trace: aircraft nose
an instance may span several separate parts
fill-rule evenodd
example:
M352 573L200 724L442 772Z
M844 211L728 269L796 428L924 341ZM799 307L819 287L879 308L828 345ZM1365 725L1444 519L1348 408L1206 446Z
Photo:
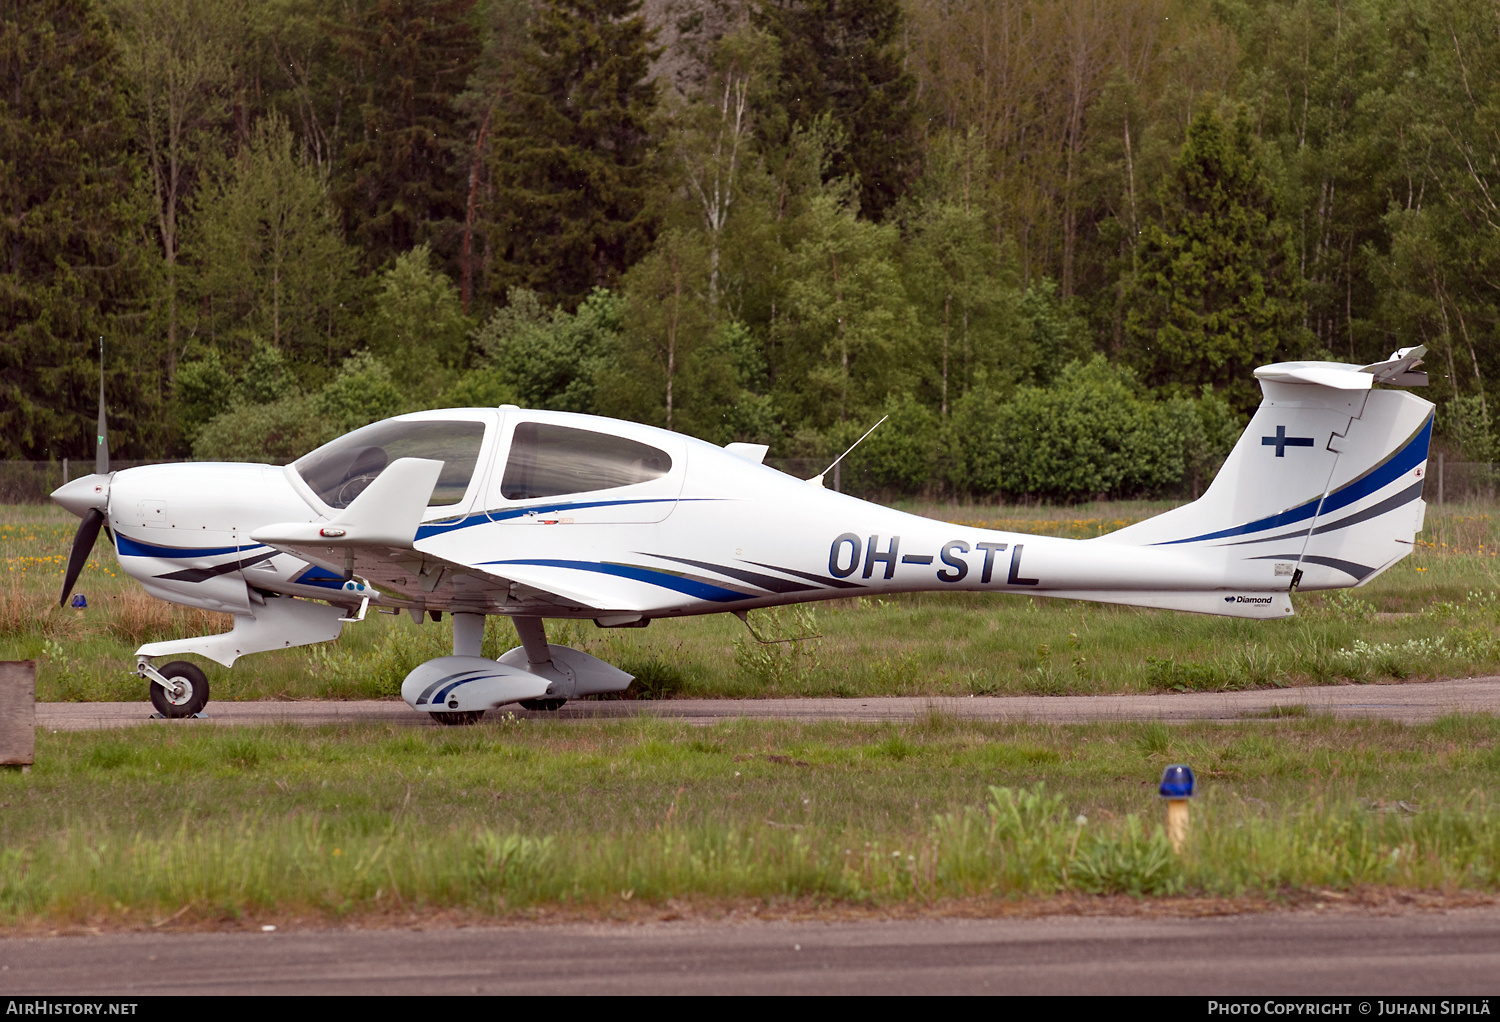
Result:
M51 493L51 499L78 517L83 518L90 508L96 508L101 512L107 512L111 478L111 474L91 474L68 482Z

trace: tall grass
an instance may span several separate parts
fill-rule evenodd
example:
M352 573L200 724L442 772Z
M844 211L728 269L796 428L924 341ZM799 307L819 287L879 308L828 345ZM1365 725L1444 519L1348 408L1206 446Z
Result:
M191 729L159 724L119 733L41 734L32 775L0 775L0 924L114 918L147 922L281 913L321 917L453 910L484 915L547 907L606 914L633 902L802 900L861 905L1087 894L1296 897L1301 891L1379 887L1500 893L1500 817L1489 794L1500 780L1500 719L1457 716L1423 727L1298 717L1236 725L1119 724L1064 727L977 724L936 715L904 727L732 721L704 728L650 719L564 725L505 720L465 731L394 729ZM1154 782L1168 762L1189 762L1201 776L1190 843L1180 856L1165 843Z

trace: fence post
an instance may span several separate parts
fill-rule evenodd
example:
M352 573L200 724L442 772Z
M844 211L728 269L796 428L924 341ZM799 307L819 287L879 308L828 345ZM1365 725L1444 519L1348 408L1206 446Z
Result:
M23 773L28 772L34 760L35 726L35 660L21 661L0 661L0 765L20 767Z
M1440 507L1444 504L1444 461L1445 457L1444 453L1440 452L1438 458L1438 485L1437 502Z
M63 460L62 469L63 478L62 481L65 486L69 481L69 459L65 457Z

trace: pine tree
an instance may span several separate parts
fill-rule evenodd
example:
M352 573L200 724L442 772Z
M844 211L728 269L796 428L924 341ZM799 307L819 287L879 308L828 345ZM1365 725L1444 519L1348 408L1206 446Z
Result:
M793 125L807 130L819 116L830 114L848 139L848 151L835 160L830 176L858 175L861 214L878 219L906 190L915 173L917 158L914 125L915 79L904 69L899 44L902 12L899 0L764 0L754 20L777 39L781 53L781 71L776 99L783 115L780 143ZM768 120L766 132L775 136L779 127Z
M450 279L432 265L430 249L425 244L398 257L394 265L381 276L369 330L369 349L386 363L414 396L433 398L462 367L468 348L468 338L474 326L462 312L459 292Z
M143 405L154 378L143 358L134 367L119 324L144 294L143 260L134 240L145 236L147 219L134 187L142 169L129 153L118 57L106 23L88 0L44 0L0 12L0 210L0 457L31 459L91 454L99 336L105 334L112 432L116 453L140 448Z
M465 144L453 101L465 87L479 54L479 38L471 16L475 0L380 0L333 29L363 85L362 138L348 146L342 186L337 193L352 235L365 248L371 265L381 266L426 240L443 256L457 250L465 214Z
M1126 337L1130 357L1148 384L1194 393L1206 383L1226 390L1232 402L1246 411L1259 401L1250 376L1254 368L1290 352L1303 342L1298 322L1300 286L1287 225L1278 219L1275 198L1260 161L1248 113L1242 111L1230 125L1211 110L1196 116L1160 197L1164 217L1144 230L1137 271L1127 298Z
M534 47L524 56L513 90L500 117L491 163L497 194L489 209L495 253L488 284L497 295L521 286L572 309L596 287L610 287L649 246L653 230L647 202L648 164L656 143L657 86L646 78L651 58L651 36L639 12L640 0L545 0L530 25Z
M319 171L295 154L295 141L286 122L274 114L259 121L249 143L223 178L200 190L192 207L193 217L186 248L196 270L195 283L204 322L198 331L221 343L238 340L245 351L253 334L300 361L330 364L345 351L339 335L354 302L357 253L343 241L336 212Z

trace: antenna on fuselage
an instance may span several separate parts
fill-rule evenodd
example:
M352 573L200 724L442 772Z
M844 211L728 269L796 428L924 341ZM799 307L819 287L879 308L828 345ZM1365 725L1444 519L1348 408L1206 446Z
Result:
M861 443L879 427L889 416L888 414L883 417L821 473L804 481L820 487L824 486L824 478L830 472Z

